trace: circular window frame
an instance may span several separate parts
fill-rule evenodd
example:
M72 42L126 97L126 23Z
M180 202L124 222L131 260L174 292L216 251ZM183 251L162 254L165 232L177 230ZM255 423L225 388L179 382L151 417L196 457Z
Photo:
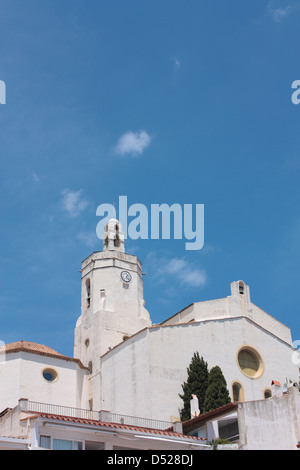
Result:
M243 374L243 375L249 379L253 379L254 380L259 378L263 375L264 371L264 362L261 355L253 346L247 345L242 345L237 352L236 359L237 364L240 370ZM244 371L241 367L239 361L239 354L243 351L247 351L251 354L255 356L255 357L258 362L258 368L255 374L254 375L250 375L245 372Z
M46 380L44 381L51 384L52 383L58 382L57 381L59 377L59 375L57 371L57 370L51 367L47 367L43 369L42 369L41 373L43 380ZM54 378L53 380L49 380L45 378L44 374L47 373L47 372L52 374L53 376L54 374Z

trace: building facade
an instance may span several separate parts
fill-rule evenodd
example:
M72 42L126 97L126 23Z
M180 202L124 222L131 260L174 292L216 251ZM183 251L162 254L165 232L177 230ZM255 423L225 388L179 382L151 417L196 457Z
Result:
M271 386L271 397L255 401L230 403L219 408L201 415L183 423L183 432L194 437L200 437L211 443L216 442L220 439L233 443L229 448L235 450L300 450L300 395L299 384L293 383L283 387L280 383L274 382Z
M251 302L250 289L243 281L232 282L229 296L219 299L193 303L162 323L153 325L149 313L145 307L142 265L138 257L126 253L121 224L115 219L111 219L106 226L103 241L103 250L92 254L82 262L81 303L81 313L75 325L74 342L74 358L66 357L46 346L24 341L18 341L0 348L0 397L1 409L14 409L22 397L34 402L99 412L105 411L127 416L160 420L170 423L179 420L179 414L182 404L179 394L186 379L186 370L195 352L199 352L210 368L217 365L222 369L233 403L265 399L271 396L271 382L276 381L282 383L299 382L299 367L291 360L294 351L290 329Z

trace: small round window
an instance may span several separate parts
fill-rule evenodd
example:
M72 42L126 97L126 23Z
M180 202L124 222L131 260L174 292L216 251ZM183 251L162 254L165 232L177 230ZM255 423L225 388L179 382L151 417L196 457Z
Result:
M58 377L58 373L53 369L49 368L47 368L43 370L42 373L43 378L48 382L52 382L56 381Z
M241 348L238 354L238 364L243 373L248 377L253 378L257 378L261 376L263 372L263 362L261 357L257 351L253 348L247 346L242 348Z

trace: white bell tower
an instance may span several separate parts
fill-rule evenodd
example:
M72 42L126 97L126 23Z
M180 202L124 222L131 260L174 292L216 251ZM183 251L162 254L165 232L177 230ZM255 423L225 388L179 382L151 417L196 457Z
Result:
M144 307L142 265L137 257L125 253L124 236L121 225L117 219L111 219L106 225L103 237L103 251L93 253L82 262L81 315L77 321L75 331L74 357L79 358L85 366L90 366L93 370L93 374L97 372L100 356L132 335L144 328L152 325L149 313Z
M124 235L122 231L120 222L116 219L110 219L105 228L105 231L103 237L103 251L114 251L125 252L124 239Z

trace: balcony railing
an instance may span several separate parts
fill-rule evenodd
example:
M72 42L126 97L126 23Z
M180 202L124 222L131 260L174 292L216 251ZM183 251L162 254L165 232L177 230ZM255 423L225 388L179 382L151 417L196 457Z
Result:
M171 427L172 423L171 422L149 419L147 418L135 417L123 415L112 413L110 413L111 417L111 422L119 423L120 424L130 425L149 428L156 429L164 430Z
M120 414L112 413L108 411L97 411L59 405L37 402L32 401L25 399L20 399L19 402L20 410L28 412L57 415L83 419L99 421L115 423L140 427L163 430L172 426L171 422L139 417L129 416Z

